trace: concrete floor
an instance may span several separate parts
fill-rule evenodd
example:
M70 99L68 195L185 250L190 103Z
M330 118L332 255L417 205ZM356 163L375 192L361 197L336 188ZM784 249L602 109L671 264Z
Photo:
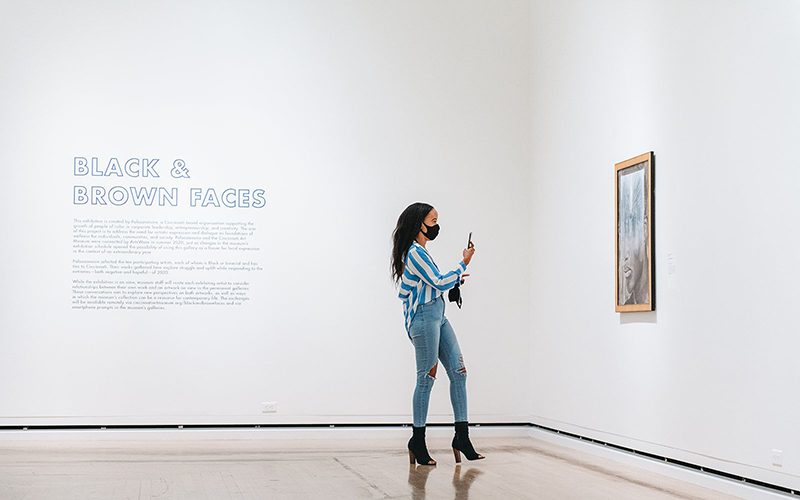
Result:
M435 467L409 465L405 439L313 440L266 439L138 441L0 441L0 500L23 500L234 499L416 499L522 499L697 500L738 498L532 438L478 438L472 436L474 447L487 458L456 466L448 438L428 437L429 452L438 463Z

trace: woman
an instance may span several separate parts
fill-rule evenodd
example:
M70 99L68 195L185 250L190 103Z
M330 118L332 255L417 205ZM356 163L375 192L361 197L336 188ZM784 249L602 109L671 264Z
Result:
M474 244L463 250L463 259L455 270L441 274L426 248L426 243L435 239L439 232L438 213L430 204L414 203L406 208L400 216L393 234L393 249L391 261L392 274L395 284L400 283L399 298L403 301L406 332L415 348L417 376L413 399L413 434L408 444L410 463L416 461L421 465L437 465L428 452L425 441L426 420L430 395L440 358L450 380L450 397L454 412L455 430L452 446L456 462L461 463L460 451L470 460L486 458L475 452L468 435L466 380L466 370L460 348L452 327L444 314L445 306L444 292L463 282L467 274L463 274L475 251Z

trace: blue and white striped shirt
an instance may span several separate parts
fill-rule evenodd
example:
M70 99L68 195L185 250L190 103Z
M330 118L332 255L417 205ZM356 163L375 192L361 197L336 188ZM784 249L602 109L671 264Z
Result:
M461 275L466 269L466 265L462 260L456 269L442 274L424 247L415 241L409 248L405 261L405 268L400 283L400 291L398 296L403 302L403 308L405 319L405 326L410 339L410 325L417 308L420 304L424 304L437 298L460 282Z

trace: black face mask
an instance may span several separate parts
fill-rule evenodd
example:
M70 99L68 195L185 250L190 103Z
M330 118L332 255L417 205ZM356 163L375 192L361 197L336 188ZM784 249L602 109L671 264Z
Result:
M427 232L422 234L424 234L430 240L434 240L439 233L440 227L438 223L437 224L433 226L429 226L423 222L423 224L426 228Z

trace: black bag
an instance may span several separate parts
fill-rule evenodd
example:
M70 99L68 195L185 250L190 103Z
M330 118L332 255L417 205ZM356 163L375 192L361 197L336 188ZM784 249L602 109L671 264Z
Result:
M462 300L460 290L460 285L458 282L453 288L449 290L448 294L448 298L451 303L455 301L460 310L462 304Z

